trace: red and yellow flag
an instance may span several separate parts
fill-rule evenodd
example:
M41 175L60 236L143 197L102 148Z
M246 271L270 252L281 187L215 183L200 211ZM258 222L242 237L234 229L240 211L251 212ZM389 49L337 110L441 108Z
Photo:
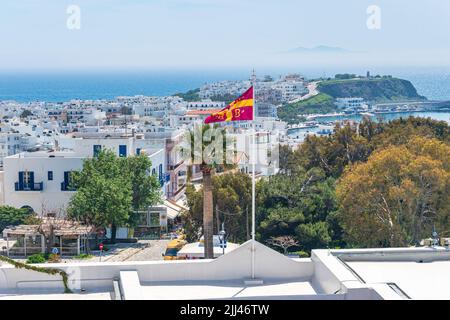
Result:
M205 123L211 123L229 121L238 121L253 120L253 85L243 94L237 99L220 111L212 114L205 119Z

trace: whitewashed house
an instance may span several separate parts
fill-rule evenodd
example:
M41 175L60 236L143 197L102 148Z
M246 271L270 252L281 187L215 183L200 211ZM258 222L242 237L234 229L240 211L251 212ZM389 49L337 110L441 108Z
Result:
M4 204L19 208L24 207L31 207L38 215L59 214L65 213L68 204L75 190L70 188L70 175L72 171L81 170L85 159L93 157L103 149L107 148L116 152L120 156L124 157L141 153L146 153L152 162L151 174L155 174L160 182L163 193L165 192L168 179L165 168L165 149L162 147L154 149L139 147L139 142L135 144L132 138L117 139L104 139L73 139L75 143L68 151L44 151L19 153L5 158L4 163L4 173L1 191Z

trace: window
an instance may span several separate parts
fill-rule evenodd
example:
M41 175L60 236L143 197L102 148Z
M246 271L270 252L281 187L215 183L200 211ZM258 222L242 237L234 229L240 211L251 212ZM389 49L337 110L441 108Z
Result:
M48 171L48 180L51 181L53 180L53 171Z
M159 212L149 212L149 226L152 227L159 227L160 225L160 216Z
M141 148L137 148L136 150L136 154L139 155L141 154Z
M27 191L31 191L35 190L34 177L34 172L32 171L22 171L18 172L18 182L15 183L15 190L18 191L22 191L26 190ZM38 190L40 189L35 189Z
M102 148L101 145L93 145L93 156L96 157L100 154Z
M125 145L119 145L119 157L126 157L127 155L127 146Z
M75 191L76 189L77 188L73 185L72 176L71 178L72 172L70 171L65 171L64 174L64 180L61 184L61 190L64 191Z
M33 181L34 179L34 173L29 171L25 171L24 173L23 171L23 181L24 185L29 185L35 181Z

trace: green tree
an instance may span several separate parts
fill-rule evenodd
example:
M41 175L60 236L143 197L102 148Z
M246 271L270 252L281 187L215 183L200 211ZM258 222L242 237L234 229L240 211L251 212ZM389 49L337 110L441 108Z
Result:
M152 165L150 160L144 153L139 155L125 158L121 158L121 161L125 163L122 165L123 175L130 180L132 193L132 204L133 212L130 216L130 225L136 225L139 219L139 210L145 210L150 206L161 202L161 193L160 184L156 176L149 174Z
M124 160L117 157L112 151L107 150L102 152L96 157L85 160L82 171L76 173L73 178L74 184L78 190L71 200L68 210L69 217L86 223L104 227L111 226L111 242L115 243L117 226L124 225L128 222L132 211L132 202L133 196L131 178L124 175L123 162Z
M334 179L326 176L322 169L314 168L308 171L299 167L294 175L279 174L260 181L258 185L258 206L259 210L257 218L257 233L259 241L266 241L272 237L291 236L298 240L301 250L309 251L313 248L319 248L337 244L341 245L340 228L337 221L332 214L336 209L334 190Z
M251 196L251 179L247 174L239 172L233 173L225 173L220 175L216 175L212 178L214 210L213 211L213 228L217 233L220 229L222 223L224 223L228 238L234 242L244 242L250 238L250 232ZM185 229L188 240L194 240L198 238L197 231L202 224L203 200L203 188L196 191L192 185L189 185L186 192L189 210L185 212L183 217Z
M448 231L450 217L450 146L436 139L429 139L421 137L414 137L404 145L391 145L372 154L367 162L358 164L349 168L339 181L337 188L337 197L339 204L339 215L346 237L351 244L366 247L417 245L423 237L429 237L434 226L441 232Z
M14 226L22 224L25 224L35 215L26 208L19 209L9 206L0 206L0 232L4 229L9 226Z

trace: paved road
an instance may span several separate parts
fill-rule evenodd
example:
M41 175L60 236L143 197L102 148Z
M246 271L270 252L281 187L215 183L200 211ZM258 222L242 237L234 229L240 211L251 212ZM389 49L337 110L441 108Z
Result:
M290 101L290 103L294 103L300 101L306 100L310 98L319 94L319 90L318 92L317 87L318 82L310 82L307 87L308 89L308 93L305 95L292 101Z
M167 245L170 240L141 240L137 243L131 244L118 244L112 247L102 258L102 262L110 262L133 261L148 261L163 260L162 252L164 253ZM95 262L99 262L98 252L95 252L95 257L91 259L83 261Z
M110 249L102 254L101 262L110 262L133 261L152 261L163 260L162 252L163 254L165 252L167 245L170 240L141 240L136 243L119 243L115 245L107 245ZM89 259L62 259L62 262L100 262L100 251L97 250L92 252L93 257ZM27 259L16 259L16 260L25 262Z
M166 249L167 245L170 240L143 240L139 242L146 243L146 247L127 259L127 261L146 261L163 260L162 252L163 254Z

